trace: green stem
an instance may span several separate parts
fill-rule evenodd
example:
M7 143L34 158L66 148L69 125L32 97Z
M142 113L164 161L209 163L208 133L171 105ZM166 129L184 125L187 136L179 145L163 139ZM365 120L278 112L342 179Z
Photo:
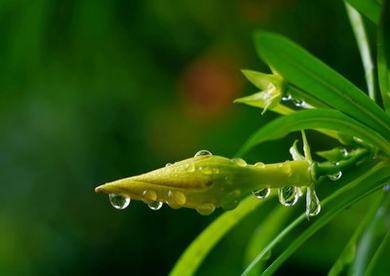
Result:
M330 162L328 161L320 163L315 163L314 166L314 172L315 179L318 179L319 177L337 173L338 172L354 165L364 157L368 155L370 153L369 151L365 149L359 148L349 153L349 158L344 160L341 160L337 162Z
M374 64L372 60L369 44L362 17L358 11L354 9L351 5L345 2L346 10L356 39L364 69L365 75L368 91L369 97L375 102L375 91Z

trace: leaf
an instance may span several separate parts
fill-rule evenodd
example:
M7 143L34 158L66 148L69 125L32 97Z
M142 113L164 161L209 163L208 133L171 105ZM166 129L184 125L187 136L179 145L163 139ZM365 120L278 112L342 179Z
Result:
M357 44L360 54L365 74L366 81L369 95L372 100L375 101L375 93L374 66L370 49L369 41L366 32L364 24L363 19L359 12L356 10L349 4L345 2L346 9L351 25L353 31L356 39Z
M380 149L387 154L390 155L390 145L385 139L375 132L342 113L336 110L320 109L314 109L312 110L306 110L298 112L282 117L278 118L261 128L251 136L247 142L242 146L237 155L241 156L255 146L263 142L276 139L281 138L291 132L304 129L323 129L339 131L339 132L358 137L368 143Z
M376 211L380 205L381 197L380 200L376 200L370 208L368 212L362 221L356 229L353 234L351 238L334 264L330 270L327 276L333 276L340 275L346 265L352 262L356 255L356 245L362 233L367 225L374 216Z
M255 35L255 42L258 54L273 68L291 85L295 86L309 95L320 100L329 106L339 110L349 115L368 127L376 131L386 138L390 138L390 118L363 92L353 84L338 73L316 58L304 49L285 37L276 34L264 32L257 32Z
M224 213L220 216L201 233L189 246L181 256L170 273L171 276L191 275L194 274L204 259L215 245L235 226L244 218L258 207L265 201L261 201L249 195L236 209Z
M380 24L378 29L377 48L377 60L379 85L384 106L385 110L390 113L390 1L384 1L384 7L383 12Z
M322 201L323 210L320 216L311 224L296 238L290 244L277 259L273 261L269 267L264 271L262 275L272 275L282 263L288 259L305 241L339 214L343 210L354 203L381 188L385 182L389 180L390 177L389 166L385 161L377 164L365 173L332 194ZM288 226L261 252L257 256L241 275L247 275L260 259L276 245L282 239L295 228L304 221L305 221L306 215L302 214Z
M364 232L358 244L357 249L357 255L351 268L351 275L365 275L366 270L372 258L375 254L377 248L379 248L381 244L383 239L389 231L390 225L389 215L390 207L390 191L384 191L384 195L381 202L381 206L377 210L376 214L364 230Z
M249 264L254 257L256 257L258 251L263 249L274 237L281 228L291 213L293 209L282 206L277 206L270 213L255 230L251 238L249 239L247 247L245 251L245 258L246 264ZM259 262L259 266L257 266L251 274L255 275L259 275L259 272L262 270ZM266 258L262 259L265 261Z
M380 16L381 7L377 0L346 0L347 2L373 22L373 23L378 24Z

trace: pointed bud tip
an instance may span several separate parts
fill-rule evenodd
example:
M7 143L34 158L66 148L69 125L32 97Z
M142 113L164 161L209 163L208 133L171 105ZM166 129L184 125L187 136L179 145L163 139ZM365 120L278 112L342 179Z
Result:
M99 186L94 189L96 193L103 192L104 192L104 187L103 186L105 185L101 185Z

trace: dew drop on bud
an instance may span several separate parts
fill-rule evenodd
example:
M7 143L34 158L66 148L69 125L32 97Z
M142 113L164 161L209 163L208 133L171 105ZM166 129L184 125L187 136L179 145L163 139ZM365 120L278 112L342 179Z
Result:
M265 164L262 162L258 162L253 165L256 167L261 168L265 167Z
M122 210L126 208L129 204L131 200L130 197L127 197L112 193L110 194L109 195L109 199L111 204L115 209Z
M236 158L232 159L232 161L233 162L237 165L243 167L245 167L247 165L246 161L240 158Z
M254 191L251 193L258 199L263 199L267 198L270 194L270 190L271 191L269 187L265 188L260 190Z
M307 188L306 199L306 216L308 217L312 217L317 215L320 213L321 209L320 201L319 200L314 189L310 187Z
M201 150L197 152L194 157L205 156L212 156L212 153L210 151L206 150Z
M147 204L150 209L156 211L160 209L162 207L163 203L159 201L153 201Z
M196 209L197 212L202 215L208 215L212 213L215 209L215 205L214 205L210 203L205 203L207 204L204 204Z
M299 192L297 187L293 186L287 186L279 188L278 193L279 200L281 204L288 207L292 206L296 204L299 198Z
M335 181L339 180L342 176L342 172L340 171L338 172L337 173L328 175L328 178L333 181Z
M172 163L168 163L164 166L167 167L173 166L172 165Z

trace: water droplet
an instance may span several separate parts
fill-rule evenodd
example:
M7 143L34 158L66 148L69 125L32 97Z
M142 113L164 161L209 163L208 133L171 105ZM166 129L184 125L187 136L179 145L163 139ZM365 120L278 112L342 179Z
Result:
M144 190L142 194L144 198L151 201L155 201L157 199L157 195L155 191L149 190Z
M243 167L245 167L247 165L246 161L240 158L236 158L232 159L232 161L233 162L237 165Z
M254 164L254 166L262 168L266 166L265 165L263 162L258 162Z
M292 103L297 107L301 108L306 106L306 105L305 101L298 99L292 99Z
M328 175L328 178L333 181L337 181L338 180L342 177L342 171L341 171L337 172L338 173Z
M207 204L204 204L200 207L196 209L197 212L202 215L208 215L212 213L215 209L215 206L214 205L210 203L205 203Z
M111 193L110 195L109 193L109 199L111 204L115 209L122 210L126 208L129 204L131 200L130 197L128 197L116 194Z
M343 158L344 158L348 157L349 153L345 148L342 148L340 151Z
M258 199L263 199L267 198L270 194L270 190L271 191L269 187L259 190L255 191L252 192L254 196Z
M299 198L299 193L297 187L293 186L287 186L279 188L278 193L279 200L281 204L288 207L292 206L296 204Z
M286 101L284 102L289 101L293 98L292 97L291 94L287 94L282 97L282 101Z
M169 167L173 165L172 163L168 163L164 166L167 167Z
M182 192L178 191L169 191L168 194L168 204L172 205L174 207L179 207L183 206L186 202L186 197Z
M206 150L201 150L197 152L194 157L205 156L212 156L212 153L210 151Z
M156 210L154 211L158 210L162 207L163 203L159 201L153 201L147 204L148 206L151 210Z
M310 187L307 188L306 199L306 216L309 217L315 216L319 214L321 210L321 207L320 202L318 198L314 189Z

